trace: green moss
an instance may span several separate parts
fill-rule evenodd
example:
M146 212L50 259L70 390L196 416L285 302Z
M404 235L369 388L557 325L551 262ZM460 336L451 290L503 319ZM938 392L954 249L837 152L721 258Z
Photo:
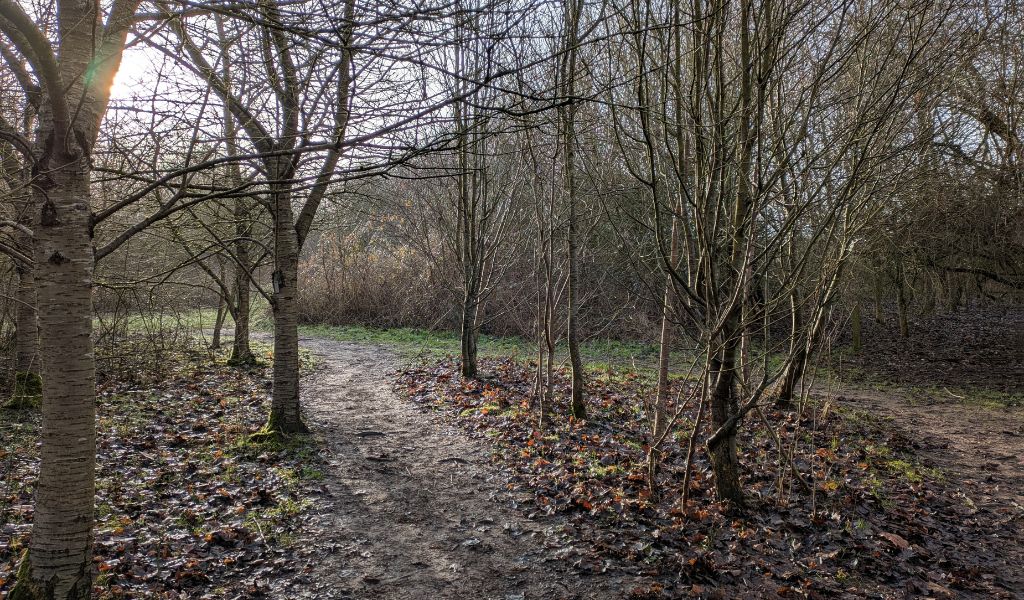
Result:
M502 408L497 404L490 403L479 407L474 407L468 408L460 412L460 417L467 417L483 409L490 413L499 411Z
M283 446L284 439L284 435L279 429L275 428L273 422L268 419L268 423L258 431L248 437L247 442L249 444L274 448Z
M20 371L15 374L14 390L11 398L3 407L14 410L37 408L41 405L42 395L42 379L40 375L30 371Z
M32 574L33 570L28 548L22 554L15 585L8 595L6 600L56 600L56 592L57 578L55 577L45 584L41 581L35 579ZM68 591L65 597L66 600L88 600L91 596L92 589L91 578L80 570L79 576Z
M290 436L308 434L309 430L305 423L300 419L297 425L285 426L277 415L272 411L266 424L258 431L249 436L247 442L255 444L285 444Z
M251 369L264 367L269 365L267 363L259 360L253 355L251 354L247 357L239 357L233 351L231 356L226 363L228 366L249 368Z
M38 597L40 591L35 583L31 578L31 562L29 556L29 550L26 548L22 554L19 569L16 578L16 582L14 587L8 595L8 600L27 600Z

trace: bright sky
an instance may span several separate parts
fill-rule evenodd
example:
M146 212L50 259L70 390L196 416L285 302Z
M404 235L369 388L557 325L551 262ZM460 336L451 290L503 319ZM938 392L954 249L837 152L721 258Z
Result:
M133 93L138 94L146 89L145 80L148 74L153 72L153 51L143 46L133 46L125 49L122 57L122 61L111 90L111 100L122 102L131 100Z

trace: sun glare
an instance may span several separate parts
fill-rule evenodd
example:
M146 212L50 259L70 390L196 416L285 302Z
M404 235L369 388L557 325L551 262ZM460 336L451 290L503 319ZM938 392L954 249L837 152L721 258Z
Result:
M111 100L126 101L138 96L145 88L145 77L152 67L152 62L146 48L130 47L124 50L120 67L111 86Z

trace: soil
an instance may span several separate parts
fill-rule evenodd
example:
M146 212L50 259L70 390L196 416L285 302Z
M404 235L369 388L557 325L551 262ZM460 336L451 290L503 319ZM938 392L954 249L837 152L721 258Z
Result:
M328 440L329 453L320 502L309 512L291 559L296 569L288 574L276 573L253 583L273 598L458 598L514 600L540 598L625 598L636 585L632 577L611 574L582 575L554 556L558 548L548 541L559 524L556 518L527 519L510 508L517 498L507 491L506 475L491 463L485 441L470 439L460 430L399 399L392 387L399 363L384 347L303 337L299 344L324 360L324 366L304 384L304 409L311 422ZM1024 410L1014 407L994 408L921 394L904 394L847 387L840 402L849 407L891 417L908 431L925 466L935 466L981 511L1024 511ZM1018 545L1008 543L1003 558L1004 580L1024 584L1024 558Z
M961 402L954 398L942 399L926 393L878 391L847 386L840 401L845 406L880 416L891 416L914 442L914 453L923 466L936 469L953 488L953 496L962 498L965 503L976 508L973 514L1024 513L1024 410L1017 406L997 407ZM1024 547L1012 540L990 540L994 552L995 569L1005 586L1024 594ZM969 532L971 516L963 522L949 524L965 535Z
M1024 409L1015 406L997 407L961 402L954 398L946 400L931 395L888 391L882 392L866 389L848 387L844 390L842 403L849 407L891 417L910 434L915 443L915 453L924 466L935 468L954 481L969 480L985 484L986 495L972 500L980 507L1013 508L1013 502L1024 512Z
M1024 306L982 306L966 307L953 311L940 310L932 316L916 315L909 328L909 339L900 340L896 312L886 312L883 323L875 323L870 306L865 306L862 315L862 337L863 355L847 361L846 373L855 379L929 388L947 386L955 391L976 389L999 392L1015 397L1017 402L1024 400ZM852 338L848 322L839 337L838 346L852 346Z
M503 490L505 478L490 465L488 450L481 442L464 437L458 429L436 422L408 403L400 402L392 388L395 357L378 346L302 337L300 344L325 360L324 366L306 383L304 411L315 426L326 430L330 451L322 501L312 510L297 545L306 567L293 576L271 580L269 595L276 598L449 598L514 600L540 598L623 598L618 577L584 578L553 561L553 548L544 547L545 529L556 525L552 521L532 522L510 512L511 494Z

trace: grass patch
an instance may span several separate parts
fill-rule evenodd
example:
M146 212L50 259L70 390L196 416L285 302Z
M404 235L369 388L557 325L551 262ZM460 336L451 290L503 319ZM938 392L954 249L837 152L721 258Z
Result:
M423 361L432 362L449 357L458 357L461 352L461 340L459 332L435 331L413 328L377 329L355 325L340 326L310 325L300 327L300 333L342 341L382 344L406 360L412 362ZM611 381L620 382L642 375L649 377L656 371L659 347L657 343L634 342L615 340L592 340L581 344L581 352L586 372L605 374ZM478 343L479 359L508 358L519 360L536 360L537 348L535 341L512 337L500 337L481 334ZM555 360L556 370L568 366L568 351L564 341L555 347ZM670 356L673 369L693 361L692 353L675 349ZM673 372L671 376L681 376L682 373Z

